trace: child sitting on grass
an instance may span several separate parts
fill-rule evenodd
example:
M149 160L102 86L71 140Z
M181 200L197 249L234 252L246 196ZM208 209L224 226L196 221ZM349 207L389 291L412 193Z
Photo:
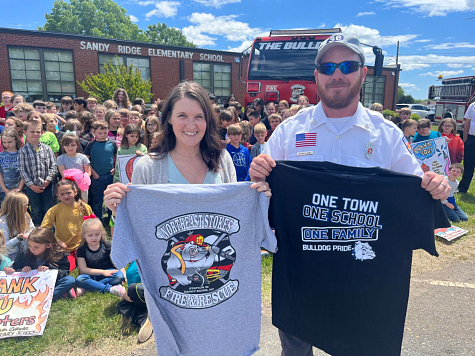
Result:
M111 245L106 239L106 232L100 220L93 215L89 217L86 217L82 225L82 235L81 245L77 251L78 265L80 274L76 280L77 287L91 291L97 291L103 293L109 293L121 297L125 292L125 288L120 285L124 280L126 274L124 269L117 270L110 259Z
M447 216L450 221L455 222L464 221L468 221L468 217L463 211L456 203L454 195L459 183L456 179L462 175L464 168L460 163L453 163L449 168L449 175L447 180L449 185L451 188L450 194L447 200L443 201L443 206Z
M28 247L22 245L22 247L17 255L11 268L9 267L4 268L4 272L8 275L17 272L29 272L36 269L41 273L49 269L54 269L58 270L56 282L53 295L53 301L57 300L67 293L73 298L77 297L74 291L75 280L73 276L69 276L69 270L70 266L67 255L58 243L51 229L39 227L32 231L28 239Z

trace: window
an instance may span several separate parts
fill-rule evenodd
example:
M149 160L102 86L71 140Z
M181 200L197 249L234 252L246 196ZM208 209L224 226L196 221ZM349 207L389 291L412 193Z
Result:
M8 49L12 87L12 91L16 94L22 94L28 102L40 99L50 101L60 101L61 97L66 95L75 96L76 92L74 72L73 56L72 51L68 50L43 49L39 48L31 48L9 47Z
M139 57L118 55L106 54L98 54L99 62L99 70L101 74L105 72L104 68L104 64L109 64L109 60L112 65L117 65L120 61L121 65L123 62L128 67L132 66L140 72L144 80L150 80L150 61L148 57Z
M208 93L214 93L220 102L222 101L231 94L231 64L219 64L209 63L193 62L193 80L203 86Z
M363 97L363 105L368 108L374 103L384 104L385 79L385 76L378 77L380 78L374 83L375 77L371 75L366 75L366 81L371 83L364 84L363 87L364 94Z

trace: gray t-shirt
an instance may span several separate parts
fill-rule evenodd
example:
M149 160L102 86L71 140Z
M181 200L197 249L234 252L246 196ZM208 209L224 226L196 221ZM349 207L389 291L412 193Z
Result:
M129 262L137 260L137 265L145 287L145 298L156 338L157 353L161 356L207 356L211 355L230 356L251 355L258 350L260 331L261 303L261 246L272 252L276 252L276 239L268 224L268 211L269 199L262 193L250 188L250 183L237 183L209 185L132 185L129 192L118 207L111 257L117 268L125 267Z
M64 166L66 170L67 169L78 169L84 173L84 166L88 164L90 164L90 162L86 155L80 153L79 152L75 158L71 158L64 154L58 157L57 162L57 166Z

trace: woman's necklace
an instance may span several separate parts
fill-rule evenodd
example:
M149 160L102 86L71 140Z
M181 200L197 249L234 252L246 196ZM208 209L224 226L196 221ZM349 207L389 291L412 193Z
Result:
M198 157L199 153L194 156L191 157L185 156L181 154L175 149L176 150L171 151L175 153L176 153L180 156L184 158L191 159Z

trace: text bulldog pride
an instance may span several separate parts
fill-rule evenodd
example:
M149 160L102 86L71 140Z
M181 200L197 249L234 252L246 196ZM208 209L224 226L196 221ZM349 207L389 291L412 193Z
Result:
M327 222L331 222L334 226L322 227L301 227L301 233L302 241L306 243L302 245L303 250L310 251L327 251L350 252L358 260L363 260L372 259L376 257L370 245L367 241L377 241L379 232L383 227L380 223L380 217L378 214L378 202L355 199L348 197L341 197L314 193L311 199L311 203L303 205L302 213L304 217L313 220ZM340 244L343 242L354 242L354 245Z
M231 298L239 290L239 280L231 280L232 268L236 260L236 252L231 243L231 235L239 231L239 220L222 214L205 212L181 215L165 221L156 226L156 238L168 241L168 247L161 260L162 270L167 275L170 285L161 287L159 291L161 298L181 308L194 309L199 309L212 307Z

